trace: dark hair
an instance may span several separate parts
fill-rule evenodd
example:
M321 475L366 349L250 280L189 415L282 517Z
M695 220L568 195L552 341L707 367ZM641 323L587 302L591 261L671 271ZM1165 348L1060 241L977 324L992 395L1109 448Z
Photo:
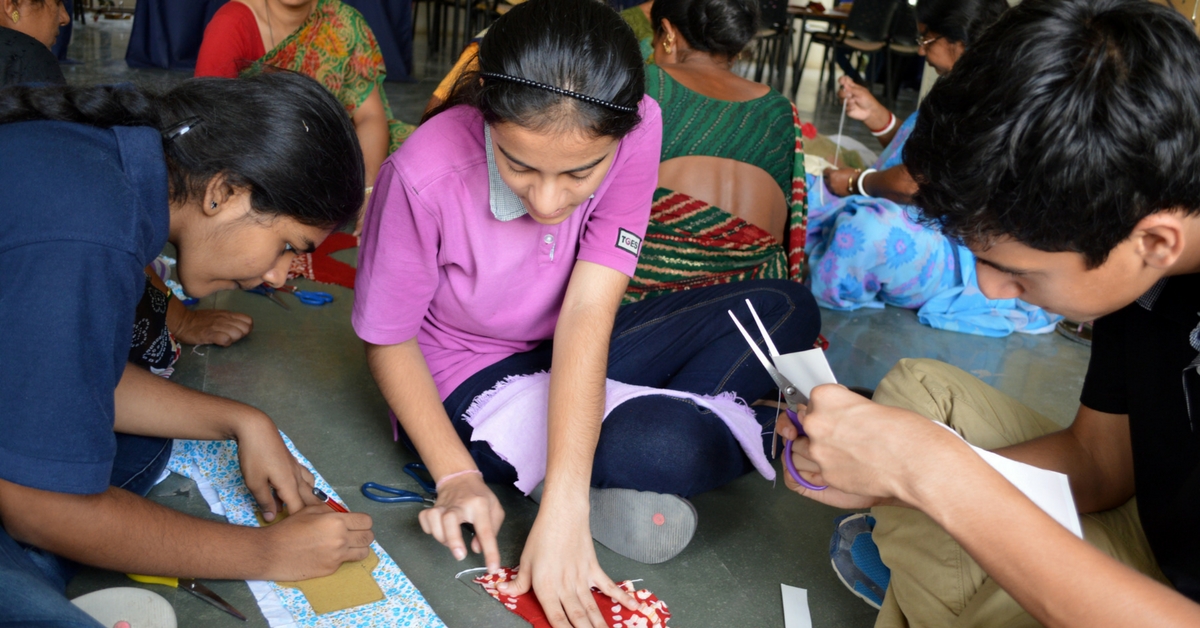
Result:
M488 123L511 122L530 130L581 128L596 137L622 138L641 122L637 108L644 95L644 62L632 31L614 10L597 0L529 0L500 17L489 29L478 47L478 71L468 72L459 78L448 100L425 115L422 122L454 106L466 104L477 108ZM502 75L555 87L632 110L624 111L575 98L517 81L485 78L481 74Z
M988 27L994 23L1009 7L1007 0L918 0L916 7L917 21L925 25L928 30L953 42L961 42L966 47L970 47Z
M758 31L759 19L758 0L655 0L651 10L651 23L656 33L660 33L663 19L668 20L678 31L692 49L702 52L733 58L738 56Z
M1042 251L1082 253L1090 267L1098 267L1144 216L1174 207L1196 214L1200 196L1200 44L1189 22L1173 10L1141 0L1024 0L992 27L933 88L920 107L915 130L904 148L904 162L920 187L914 201L948 234L982 246L1004 235Z
M231 187L250 189L252 207L261 214L290 217L305 225L336 228L355 217L364 200L364 177L362 155L352 123L340 103L322 85L303 75L284 71L274 71L243 79L201 78L187 80L160 95L128 85L84 87L61 86L41 87L16 86L0 90L0 124L32 120L56 120L100 126L150 126L166 134L191 120L190 131L164 142L171 200L179 202L202 197L212 177L222 173Z

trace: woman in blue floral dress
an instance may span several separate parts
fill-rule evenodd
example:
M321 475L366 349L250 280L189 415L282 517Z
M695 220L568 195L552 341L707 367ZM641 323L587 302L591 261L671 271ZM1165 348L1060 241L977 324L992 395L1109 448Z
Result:
M914 128L918 113L914 113L901 123L864 88L843 76L840 90L848 116L863 122L886 148L869 169L828 169L823 177L808 176L809 229L806 248L809 258L812 292L822 306L840 310L883 307L888 304L918 311L918 320L933 327L990 336L1003 336L1013 332L1040 333L1051 331L1058 318L1017 299L989 300L979 291L974 272L975 259L969 250L920 221L920 209L910 204L916 186L903 164L903 146ZM949 71L970 42L1007 9L1006 0L985 0L967 3L921 0L917 5L920 52L939 75Z

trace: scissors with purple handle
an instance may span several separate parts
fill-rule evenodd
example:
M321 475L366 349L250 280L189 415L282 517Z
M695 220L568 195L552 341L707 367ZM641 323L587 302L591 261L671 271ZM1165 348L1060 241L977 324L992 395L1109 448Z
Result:
M729 310L729 314L759 360L778 387L787 405L786 414L798 431L798 437L803 437L805 432L798 418L799 405L807 405L808 399L776 367L773 362L762 351L734 314ZM807 489L816 491L825 490L827 486L816 485L804 479L795 467L792 457L793 441L789 440L784 448L784 462L789 475L798 483ZM779 357L779 352L749 300L747 304L762 336L771 358Z

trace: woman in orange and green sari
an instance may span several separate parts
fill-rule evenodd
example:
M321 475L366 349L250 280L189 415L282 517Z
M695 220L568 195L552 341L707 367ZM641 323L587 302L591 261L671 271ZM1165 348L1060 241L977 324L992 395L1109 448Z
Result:
M344 106L354 125L363 153L367 186L370 192L382 161L409 136L415 127L396 120L393 116L383 88L386 72L378 44L366 21L358 11L338 0L233 0L218 10L206 28L196 66L195 76L215 76L231 78L261 72L270 67L295 71L311 77L323 84Z

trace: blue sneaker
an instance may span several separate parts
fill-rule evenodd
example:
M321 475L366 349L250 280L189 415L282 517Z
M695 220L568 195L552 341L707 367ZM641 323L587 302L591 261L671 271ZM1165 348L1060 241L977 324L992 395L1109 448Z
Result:
M890 570L881 560L878 549L872 539L872 531L875 525L875 519L866 513L854 513L835 518L835 532L830 541L830 557L833 568L841 582L855 594L876 609L880 609L890 578Z

